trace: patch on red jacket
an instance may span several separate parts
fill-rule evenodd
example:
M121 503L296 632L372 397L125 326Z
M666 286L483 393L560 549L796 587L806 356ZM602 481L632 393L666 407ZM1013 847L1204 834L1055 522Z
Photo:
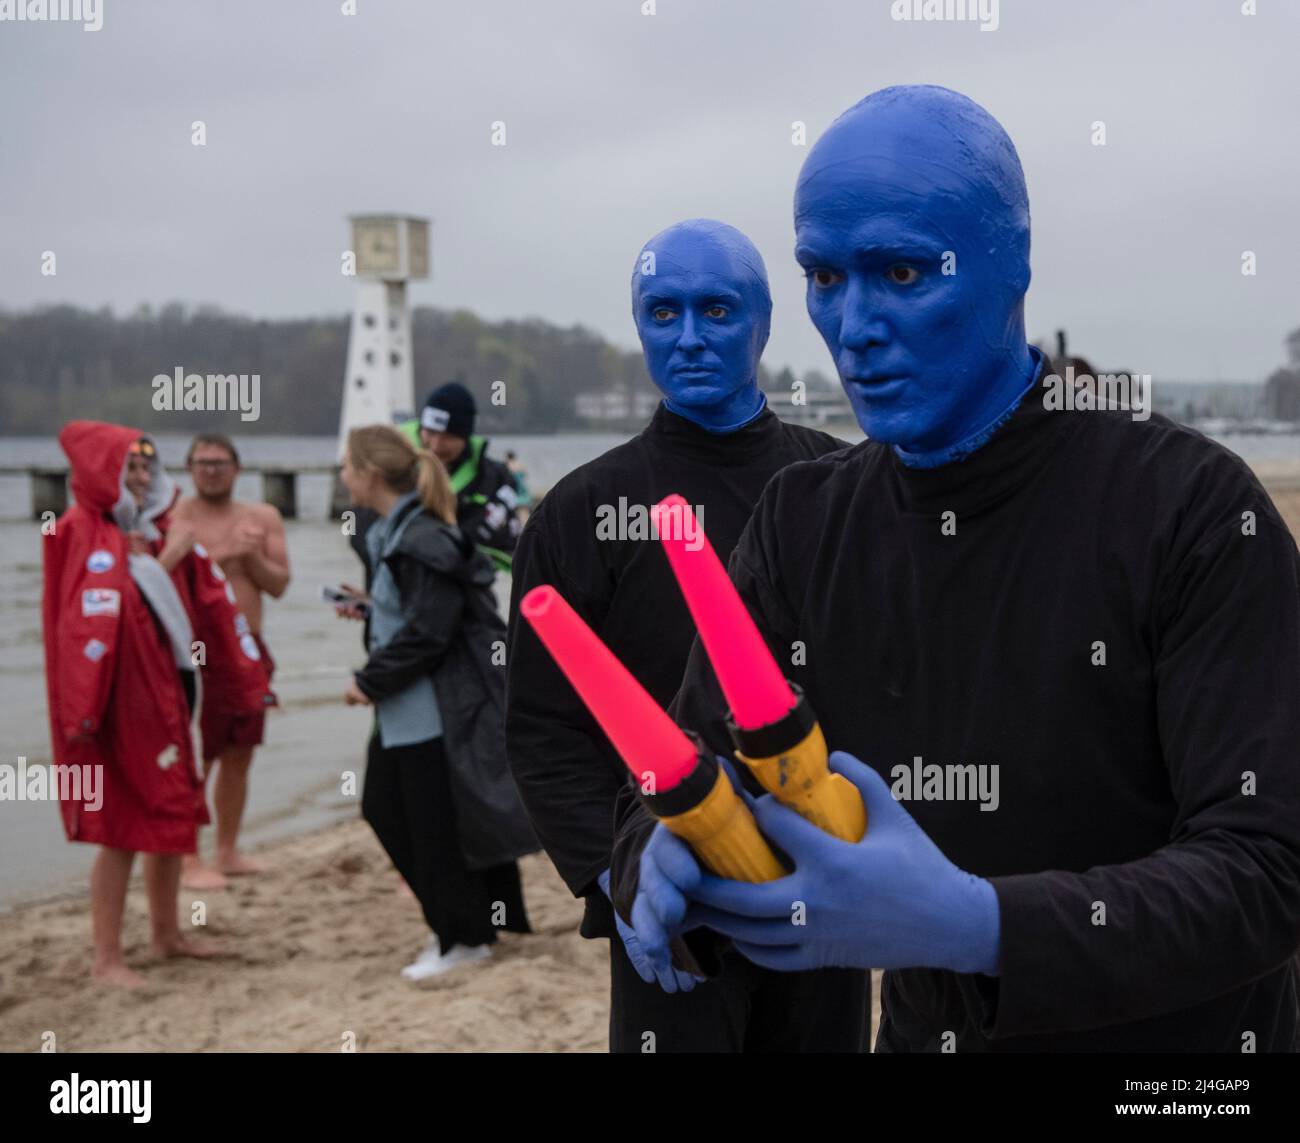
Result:
M120 606L120 592L114 589L87 589L82 591L82 616L104 615L111 616L119 616Z

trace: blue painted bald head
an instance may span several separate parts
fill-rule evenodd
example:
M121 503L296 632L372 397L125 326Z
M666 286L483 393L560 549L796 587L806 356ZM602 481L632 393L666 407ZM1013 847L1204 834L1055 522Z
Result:
M632 308L649 374L671 410L712 432L725 433L739 428L761 414L766 399L758 388L757 369L770 329L771 300L763 258L747 237L733 227L713 220L695 219L679 223L652 237L643 247L632 275Z
M1031 384L1037 366L1024 334L1023 301L1029 282L1030 219L1023 171L1010 137L986 111L964 95L935 86L901 86L878 90L841 115L815 144L801 170L795 196L796 257L807 275L807 310L830 350L860 425L869 436L892 444L905 463L932 467L967 455L986 440Z

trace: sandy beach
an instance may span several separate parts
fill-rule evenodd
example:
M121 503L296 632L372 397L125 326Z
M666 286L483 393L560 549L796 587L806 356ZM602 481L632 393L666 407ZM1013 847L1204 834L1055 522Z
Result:
M1265 485L1275 505L1294 536L1300 537L1300 466L1279 464L1267 465L1261 464L1254 466L1257 475Z
M220 894L181 893L182 918L201 900L207 907L206 935L223 944L220 960L149 962L146 904L138 877L130 890L123 943L127 958L150 982L133 993L100 986L90 979L89 920L85 895L24 907L0 924L0 1052L37 1051L51 1032L58 1051L215 1051L334 1052L353 1042L357 1051L605 1052L608 1044L608 986L607 943L582 939L577 932L582 910L542 854L521 862L533 935L503 934L491 961L451 972L433 989L415 989L397 974L428 937L419 913L366 824L355 820L254 850L267 873L235 881Z
M0 923L0 1051L39 1051L43 1034L54 1033L57 1051L340 1051L351 1033L357 1051L604 1051L607 1042L608 974L606 942L582 940L576 931L582 912L543 855L523 861L526 900L535 935L504 934L490 962L455 971L433 990L416 990L397 975L428 938L422 918L366 824L356 820L278 842L254 851L268 872L239 880L220 894L180 893L183 919L201 899L207 906L205 934L224 945L221 960L149 962L146 905L138 876L130 891L124 935L126 957L150 982L133 993L103 987L91 981L88 904L84 895L22 908Z

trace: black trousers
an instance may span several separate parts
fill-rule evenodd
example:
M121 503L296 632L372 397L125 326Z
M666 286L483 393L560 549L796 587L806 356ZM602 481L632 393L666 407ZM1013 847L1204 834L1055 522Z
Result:
M729 948L724 955L721 975L697 984L690 993L666 994L657 983L646 984L637 974L618 935L610 938L611 972L610 1052L837 1052L856 1053L868 1051L871 993L869 972L838 968L796 973L779 973L754 965Z
M370 740L362 800L362 814L421 905L426 922L438 938L444 954L457 944L473 947L496 942L498 931L530 932L516 861L473 872L464 863L459 841L447 759L441 738L407 746L384 749L376 732Z

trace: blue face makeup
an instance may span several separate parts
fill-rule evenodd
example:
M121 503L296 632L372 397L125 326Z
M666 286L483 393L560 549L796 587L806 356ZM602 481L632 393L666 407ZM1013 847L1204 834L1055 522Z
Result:
M1024 336L1023 298L1029 282L1029 210L1023 175L1014 147L1000 125L972 100L941 87L905 86L875 92L839 117L818 141L802 167L795 195L796 258L807 274L807 309L832 355L857 419L868 436L891 444L905 464L933 468L977 449L1015 407L1033 380L1036 364Z
M716 221L699 219L682 222L653 237L642 249L632 276L633 313L650 377L663 394L668 409L717 434L735 431L759 415L767 402L757 383L758 364L769 334L771 303L764 262L753 244L735 228Z

